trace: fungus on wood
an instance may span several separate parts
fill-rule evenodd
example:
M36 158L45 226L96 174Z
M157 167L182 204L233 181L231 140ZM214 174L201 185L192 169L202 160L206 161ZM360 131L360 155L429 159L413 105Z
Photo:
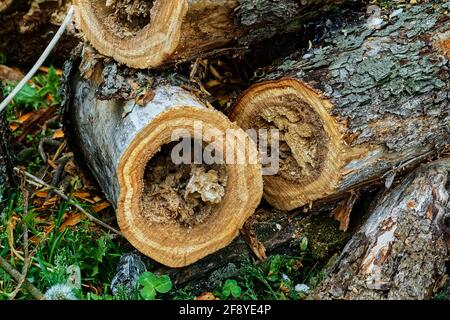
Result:
M88 0L75 0L80 27L92 45L101 53L131 67L138 68L155 68L173 64L177 62L196 59L200 55L225 46L246 46L273 37L278 34L302 29L304 22L318 16L322 12L331 10L346 0L310 0L306 1L286 0L279 1L219 0L159 0L147 1L113 0L92 1Z
M162 76L152 76L132 70L120 68L115 64L96 60L94 52L84 49L80 71L70 85L74 96L66 115L68 128L74 128L70 135L108 198L115 208L120 229L131 244L143 253L161 263L171 267L180 267L188 265L226 246L236 237L247 218L252 215L262 196L262 176L256 146L243 130L239 128L218 111L208 108L194 94ZM224 154L231 154L242 162L219 161ZM198 158L198 153L190 153L188 146L205 156L212 155L212 158ZM182 156L182 164L173 158L173 154ZM187 147L183 151L180 146Z
M365 20L343 26L337 30L328 32L323 43L304 54L292 55L280 64L264 70L265 74L260 80L241 95L229 117L245 130L251 128L272 128L280 130L280 170L278 174L264 177L264 197L276 208L290 210L320 199L338 197L344 192L381 177L392 168L441 149L450 142L450 86L448 81L450 74L447 45L450 26L447 5L426 3L410 7L394 17L374 27Z
M443 159L432 163L423 165L408 176L396 187L379 197L369 215L367 220L346 246L335 264L331 267L327 276L312 293L310 299L392 299L396 300L411 299L428 299L445 283L446 275L447 239L449 231L449 211L450 207L448 178L450 170L450 159Z

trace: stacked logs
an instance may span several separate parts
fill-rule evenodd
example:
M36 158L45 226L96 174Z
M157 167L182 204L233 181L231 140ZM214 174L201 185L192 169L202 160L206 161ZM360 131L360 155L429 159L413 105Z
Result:
M291 32L302 32L305 23L326 12L335 12L345 1L219 1L95 1L76 0L77 22L89 42L67 66L66 120L73 142L116 210L119 225L125 236L137 249L157 261L170 267L188 266L230 244L257 207L262 197L277 210L292 210L318 203L333 204L384 178L389 190L397 170L413 168L428 159L441 158L450 142L450 19L447 5L437 1L381 12L371 7L369 19L363 14L326 29L316 43L255 72L258 76L236 101L228 117L211 107L192 87L187 79L176 75L173 65L211 55L226 54L227 49L251 48L254 44ZM442 281L447 250L446 235L448 231L446 214L449 210L447 175L449 168L447 159L423 165L377 199L372 206L368 219L350 241L325 280L311 295L315 298L428 298ZM205 153L211 145L223 156L230 149L245 160L240 163L173 163L173 154L179 151L180 141ZM266 164L258 153L260 143L244 131L250 129L277 129L280 135L267 138L280 146L270 152L279 155L279 170L273 174L262 176ZM197 137L195 127L200 124L200 133ZM418 262L427 267L416 270ZM235 133L232 139L227 134L231 129ZM196 154L188 154L187 158L192 161ZM173 131L184 132L174 138Z

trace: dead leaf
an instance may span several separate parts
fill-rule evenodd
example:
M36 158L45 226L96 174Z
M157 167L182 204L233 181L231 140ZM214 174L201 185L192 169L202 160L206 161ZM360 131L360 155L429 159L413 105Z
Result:
M215 297L213 293L209 292L205 292L203 293L194 299L197 300L220 300L219 298Z
M147 88L137 96L136 97L135 101L137 105L141 106L145 106L148 103L153 100L155 96L155 92L152 90Z
M68 216L66 220L62 223L59 229L60 232L64 231L67 227L76 225L83 220L81 214L77 213L78 214L68 215Z
M356 201L359 197L359 192L350 191L346 196L337 206L331 213L331 214L336 220L340 222L339 230L346 232L348 229L350 221L350 216L354 205Z
M45 201L43 204L44 207L52 206L53 205L57 202L58 198L59 197L55 196Z
M39 68L39 71L46 73L50 72L49 71L49 69L50 68L46 67L43 66ZM60 69L55 69L55 71L58 76L62 76L63 75L63 71Z
M20 70L11 68L4 65L0 65L0 81L21 81L24 76L24 75Z
M11 132L15 132L20 126L18 123L14 122L13 122L9 125L9 129L10 127Z
M35 192L36 197L41 198L46 198L48 196L48 192L46 191L39 191Z
M65 135L63 130L59 129L55 131L52 137L54 139L59 139L64 138Z
M110 207L110 203L105 201L97 204L93 207L93 211L96 212L96 213L101 211L109 207Z
M259 260L264 261L267 259L266 252L266 250L263 244L258 240L256 235L252 229L251 231L251 227L249 223L247 221L247 224L246 222L241 230L242 235L243 235L245 240L251 249L257 257Z
M90 193L84 192L74 192L73 195L73 197L75 197L85 201L91 204L93 204L96 202L90 199L91 196Z

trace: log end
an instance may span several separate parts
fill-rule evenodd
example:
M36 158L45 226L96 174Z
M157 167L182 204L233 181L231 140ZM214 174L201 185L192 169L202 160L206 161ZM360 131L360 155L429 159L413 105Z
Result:
M267 81L253 86L241 96L230 116L231 120L236 122L239 126L245 129L276 129L279 133L279 154L280 160L278 173L264 177L264 198L275 207L282 210L290 210L301 206L334 193L341 178L341 169L348 155L343 136L343 125L330 115L330 111L333 107L331 103L302 82L294 79L285 78L274 81Z
M197 165L192 166L183 164L184 168L173 166L169 163L173 145L173 130L183 128L187 133L195 135L193 130L200 122L204 133L202 142L208 144L220 141L227 142L226 148L233 147L235 151L257 159L257 150L255 145L243 130L234 125L223 115L217 111L195 107L176 107L160 114L147 126L141 131L124 153L119 161L118 170L120 193L117 210L118 223L127 240L140 251L158 262L171 267L184 267L228 245L238 234L240 229L249 216L253 214L262 196L262 185L261 166L259 162L229 163L211 166ZM232 129L237 138L233 141L223 136L228 129ZM216 130L216 136L205 134L209 130ZM164 150L168 151L164 158ZM158 170L158 160L161 165Z
M119 62L134 68L153 68L159 66L175 52L179 44L181 33L181 24L187 12L187 1L171 0L161 1L157 0L136 2L131 5L122 0L93 1L85 0L75 0L76 15L79 26L91 44L102 54L113 58Z

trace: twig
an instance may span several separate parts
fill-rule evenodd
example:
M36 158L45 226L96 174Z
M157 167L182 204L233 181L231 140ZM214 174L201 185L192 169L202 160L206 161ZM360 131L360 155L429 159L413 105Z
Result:
M10 275L18 282L21 280L21 273L19 272L10 265L7 260L2 257L0 257L0 267L3 269ZM23 287L37 300L42 300L45 298L44 297L43 293L26 279L23 282Z
M21 188L23 199L23 226L24 232L23 236L24 242L24 264L22 269L22 273L20 278L15 289L11 295L10 299L13 300L16 296L20 290L26 278L29 268L31 260L29 252L29 239L28 228L26 220L28 214L28 210L29 192L26 186L26 179L23 175L21 178Z
M110 226L102 221L96 218L88 212L73 200L69 199L69 197L63 193L57 188L48 184L42 180L27 172L22 170L16 167L13 169L17 172L21 173L27 177L33 180L34 182L46 187L52 190L59 196L63 199L67 201L72 205L73 205L81 212L86 215L89 220L109 230L118 235L123 237L123 234L119 231Z
M0 112L2 112L7 106L21 90L25 85L34 75L39 69L45 61L53 49L60 39L64 32L67 27L72 20L74 14L74 10L73 6L71 6L62 24L49 44L38 60L32 68L0 105Z

